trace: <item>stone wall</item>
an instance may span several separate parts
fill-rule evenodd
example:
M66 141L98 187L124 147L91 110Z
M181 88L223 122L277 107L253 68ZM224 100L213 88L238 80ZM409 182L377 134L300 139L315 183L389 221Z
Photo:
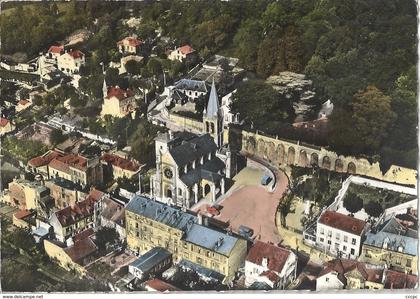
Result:
M416 184L415 172L409 178L396 176L391 178L381 173L379 162L371 163L366 159L340 155L325 148L307 144L296 141L288 140L265 136L255 132L240 131L241 138L240 149L244 152L255 155L268 161L274 165L282 166L289 165L293 165L303 167L317 167L333 171L353 174L357 174L375 178L381 180L404 184Z

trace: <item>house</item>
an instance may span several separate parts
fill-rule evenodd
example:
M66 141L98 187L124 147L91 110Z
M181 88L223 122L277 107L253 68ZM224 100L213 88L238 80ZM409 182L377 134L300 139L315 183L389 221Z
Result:
M94 206L95 202L99 201L103 195L105 194L97 190L92 190L89 195L86 199L82 201L77 203L72 207L69 206L61 210L55 212L50 216L49 223L53 227L55 236L58 241L62 242L67 242L68 239L73 237L82 231L86 229L95 227L94 210Z
M54 206L59 209L63 209L69 206L72 207L77 203L83 200L88 196L88 192L78 184L63 178L58 177L56 178L52 178L44 183L50 190L50 195L54 200Z
M155 138L156 162L156 173L151 177L152 187L152 194L159 201L172 204L181 207L189 208L196 203L202 198L209 194L212 201L216 200L217 194L225 194L225 164L220 158L216 156L217 147L211 135L207 134L199 135L184 132L173 135L170 133L163 133Z
M54 62L53 64L57 65L58 59L64 52L64 46L62 45L52 45L47 52L46 57Z
M51 161L56 158L64 155L58 152L59 151L51 150L53 151L49 151L44 154L40 156L35 157L29 160L27 164L27 170L32 173L41 175L43 179L45 179L49 178L49 171L48 166Z
M349 289L383 289L383 285L384 269L380 267L363 263L357 261L345 259L336 259L329 261L324 265L324 269L320 272L316 280L316 290L320 291L342 289L346 288Z
M134 37L127 37L117 42L117 46L120 53L125 54L134 54L138 53L140 48L143 43L144 42Z
M386 269L384 272L384 288L387 289L416 289L418 286L418 276L412 274L408 274L403 272L393 271L395 270Z
M209 91L209 89L205 81L197 80L185 79L185 78L180 80L175 83L173 88L173 92L178 91L184 94L188 97L190 101L193 101L199 97L204 96L206 96Z
M239 122L239 115L237 112L236 114L232 113L230 108L232 101L233 97L237 90L233 90L235 91L231 92L224 96L222 98L221 108L223 117L223 126L227 128L229 124Z
M18 101L17 104L16 108L16 112L20 112L27 109L28 108L32 105L32 101L31 103L30 101L25 99L22 99Z
M297 262L297 256L290 250L268 243L257 241L251 248L245 260L245 286L249 287L256 282L265 283L272 289L284 289L296 278Z
M96 245L90 237L94 234L93 230L87 230L81 234L80 238L75 235L75 242L67 247L60 243L56 241L52 240L44 240L44 246L45 252L50 258L55 260L59 265L68 271L75 271L78 275L82 276L86 276L86 269L83 267L94 259L94 256L98 249Z
M33 223L34 225L35 221L35 213L34 211L24 210L20 210L13 214L12 221L13 225L23 229L30 229Z
M65 73L67 75L71 75L79 73L80 69L80 67L84 65L85 63L85 54L78 50L70 50L61 55L57 58L57 63L58 69Z
M128 266L129 272L141 280L147 277L156 275L161 273L168 269L172 266L172 254L164 248L160 247L154 247L136 260Z
M0 118L0 136L2 136L14 130L15 128L13 124L8 119L1 117Z
M102 165L97 157L91 158L84 157L79 154L68 154L63 156L59 156L51 160L48 165L48 174L50 179L58 177L71 181L84 187L90 185L100 184L103 182L103 178Z
M362 254L361 259L372 264L385 265L390 269L404 272L417 274L418 270L417 266L418 262L418 232L403 225L403 222L394 216L390 219L381 227L368 233L362 247Z
M13 181L9 183L8 187L9 203L10 204L22 210L37 210L41 202L50 197L50 191L45 186L38 182L32 182L27 180L21 179L13 179Z
M112 87L107 90L107 94L102 105L101 116L110 115L116 117L124 117L134 112L137 107L137 104L135 99L134 94L130 89L125 90L116 86L117 87Z
M224 278L224 283L228 283L233 280L238 269L244 265L247 248L247 241L239 237L221 230L217 230L203 225L201 215L197 216L183 211L179 209L145 197L136 195L130 201L125 209L127 240L127 249L137 254L144 253L157 246L163 247L172 254L174 263L183 260L187 260L211 272L219 273L219 276Z
M366 222L347 215L342 214L334 211L327 210L318 219L316 230L316 246L321 250L334 256L338 256L352 259L356 259L360 254L362 239L368 227Z
M182 290L172 285L157 278L156 278L149 280L144 283L144 287L147 291L156 292L160 292L162 293L167 292L171 292L182 291Z
M111 173L114 180L125 177L129 179L138 174L143 166L137 161L133 159L127 159L120 156L116 153L112 154L106 153L101 157L102 164L104 165L104 172L109 167L109 173Z
M177 60L181 62L190 61L195 57L196 53L196 52L192 47L188 45L184 45L170 52L169 56L168 54L168 59L171 60Z
M126 240L125 206L124 203L115 198L108 196L103 196L95 205L95 214L98 221L97 225L103 227L109 227L114 228L119 235L121 240Z

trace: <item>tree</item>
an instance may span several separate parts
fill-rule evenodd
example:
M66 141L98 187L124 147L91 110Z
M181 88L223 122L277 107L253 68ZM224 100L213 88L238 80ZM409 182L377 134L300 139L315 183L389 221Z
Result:
M51 132L49 138L49 140L52 145L56 145L62 142L68 138L63 134L62 130L54 128Z
M125 64L125 68L128 73L133 75L137 75L140 74L142 63L135 60L130 60Z
M147 64L147 68L150 73L154 76L156 77L162 74L162 68L161 64L159 60L155 58L150 58Z
M353 214L359 211L363 208L363 201L360 197L353 193L348 193L346 197L344 198L343 205L349 212Z
M366 205L365 203L364 209L367 214L372 217L377 218L382 214L384 210L382 206L376 201L370 200Z
M395 120L395 114L391 109L391 98L385 95L378 89L374 86L368 86L366 89L355 94L353 98L352 107L353 112L352 116L353 126L355 131L358 132L358 138L359 142L354 146L359 147L359 152L369 153L373 153L377 151L381 145L383 141L387 136L387 128Z
M102 251L106 250L107 246L112 245L118 242L119 238L118 234L114 228L106 227L102 227L97 231L96 236L96 243L98 247L99 250Z

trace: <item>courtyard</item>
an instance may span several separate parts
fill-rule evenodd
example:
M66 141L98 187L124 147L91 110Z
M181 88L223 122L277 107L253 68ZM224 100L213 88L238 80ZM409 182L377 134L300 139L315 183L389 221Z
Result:
M267 171L263 168L246 167L233 178L235 182L229 193L217 203L221 206L220 215L214 218L229 223L232 230L238 232L241 225L251 228L254 232L253 237L259 240L276 244L281 241L276 225L275 218L277 207L282 196L288 185L288 180L285 174L279 171L276 175L277 185L274 191L270 192L270 186L262 186L260 182L262 177Z

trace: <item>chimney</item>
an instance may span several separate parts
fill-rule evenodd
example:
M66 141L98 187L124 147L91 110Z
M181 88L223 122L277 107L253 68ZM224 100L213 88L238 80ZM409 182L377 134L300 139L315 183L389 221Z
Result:
M199 225L203 225L203 215L199 212L197 215L198 219L198 223Z
M171 130L168 131L169 137L169 139L172 140L173 138L173 134Z
M262 262L262 267L266 268L267 270L268 268L268 258L267 257L263 257Z

